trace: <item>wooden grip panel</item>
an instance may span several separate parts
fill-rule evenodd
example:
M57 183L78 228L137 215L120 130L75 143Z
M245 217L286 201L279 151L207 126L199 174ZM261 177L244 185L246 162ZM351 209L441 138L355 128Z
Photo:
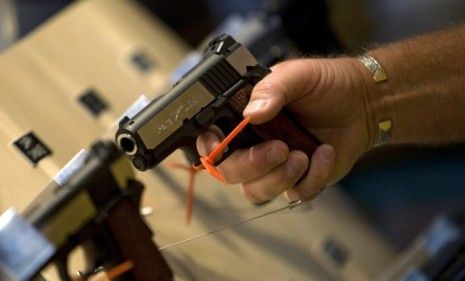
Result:
M152 239L152 233L141 217L137 209L126 200L123 200L108 213L106 222L118 246L119 250L125 259L134 262L135 266L129 273L134 281L169 281L173 280L173 275L168 265L161 255Z
M253 130L258 136L264 140L278 139L284 142L288 145L290 150L300 150L306 153L310 159L315 150L321 143L318 139L311 134L298 122L291 117L287 112L283 110L271 120L265 123L251 126ZM229 106L237 113L241 115L249 101L253 87L251 84L246 84L231 97L229 101Z

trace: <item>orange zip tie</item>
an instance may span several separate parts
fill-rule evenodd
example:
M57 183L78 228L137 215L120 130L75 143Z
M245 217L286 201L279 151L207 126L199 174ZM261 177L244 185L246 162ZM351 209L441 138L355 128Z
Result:
M106 273L109 279L111 280L116 278L130 270L135 266L133 261L128 260L112 268L108 271Z
M190 224L192 220L193 210L194 201L195 179L196 175L198 171L194 167L186 165L179 163L170 163L170 167L180 169L186 170L189 174L189 179L187 188L186 205L186 224Z
M132 269L135 266L133 261L128 260L124 262L115 266L109 270L95 273L93 275L89 277L91 281L92 280L96 279L99 280L110 280L118 278L118 277ZM84 279L83 277L79 276L71 280L76 281L85 281L89 279ZM100 274L104 274L101 277Z
M224 152L228 145L245 127L250 121L250 117L247 116L237 125L215 149L207 156L202 156L200 159L202 165L194 166L195 169L200 169L204 168L208 173L216 178L222 182L226 182L224 177L219 170L215 167L215 161L218 156Z
M204 156L200 158L201 164L196 166L197 165L188 166L178 163L169 163L172 168L182 169L189 172L189 179L187 191L186 204L186 223L189 224L191 223L193 214L194 196L195 186L195 177L197 172L205 168L207 172L222 182L226 182L223 176L217 169L214 165L216 159L220 154L224 152L228 145L245 127L250 121L250 116L243 119L214 150L208 156Z

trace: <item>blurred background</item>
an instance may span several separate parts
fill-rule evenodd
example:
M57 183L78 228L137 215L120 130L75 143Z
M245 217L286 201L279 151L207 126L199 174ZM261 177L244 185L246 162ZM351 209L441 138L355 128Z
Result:
M232 15L236 16L234 24L251 15L270 14L279 14L282 22L282 29L301 55L321 55L343 53L355 54L376 45L443 28L462 22L465 17L465 0L361 0L345 1L341 0L283 1L244 0L232 1L196 0L139 0L142 5L159 17L193 47L199 46L204 40L206 36L223 24ZM380 148L366 155L354 168L350 175L343 180L341 185L371 218L399 248L405 247L429 222L435 214L459 208L465 203L465 145L454 145L445 147L421 147L409 146ZM66 0L0 0L0 50L6 49L17 40L23 37L71 2ZM274 57L268 58L267 63L279 61L276 48L270 51Z

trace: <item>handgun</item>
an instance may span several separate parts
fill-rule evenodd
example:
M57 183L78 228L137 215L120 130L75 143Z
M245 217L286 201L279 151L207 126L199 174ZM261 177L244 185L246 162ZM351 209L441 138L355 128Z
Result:
M143 185L135 179L130 163L111 141L99 141L93 145L80 168L62 186L53 181L21 214L9 211L0 217L0 280L13 281L43 280L39 276L41 270L50 264L55 264L61 280L72 281L68 268L68 256L78 245L84 249L87 267L83 272L83 276L92 274L99 266L114 266L127 261L134 264L133 268L117 280L146 281L166 281L173 280L173 275L168 265L161 255L152 239L153 234L140 214L140 202L143 189Z
M133 165L139 170L144 171L157 165L175 150L181 148L191 163L200 164L200 156L197 151L195 143L198 136L212 125L216 126L226 134L235 128L238 123L243 120L242 113L249 100L254 85L271 71L267 68L259 65L253 55L243 46L227 34L223 34L210 41L204 53L203 59L189 71L165 94L154 100L132 118L125 117L120 122L115 137L116 143L127 155L131 156ZM237 149L248 147L267 140L276 139L284 141L291 150L300 150L304 152L310 157L320 142L303 127L285 108L271 120L263 124L247 126L229 145L227 150L220 159L216 160L215 164L219 164Z

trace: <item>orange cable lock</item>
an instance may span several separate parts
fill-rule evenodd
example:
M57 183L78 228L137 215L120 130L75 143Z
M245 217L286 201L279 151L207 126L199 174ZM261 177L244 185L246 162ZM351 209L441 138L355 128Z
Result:
M193 167L199 170L203 168L210 174L222 182L225 182L225 178L217 168L216 169L215 162L216 158L222 153L224 152L228 145L245 127L250 121L250 117L248 116L243 119L221 142L208 156L202 156L200 159L202 165L195 166Z
M135 266L133 261L128 260L114 267L107 271L107 275L110 280L114 279L127 272L133 268Z
M224 183L225 179L221 173L215 166L215 161L218 156L224 152L228 145L245 127L250 121L250 117L245 117L220 143L208 156L203 156L200 158L201 164L197 165L188 166L181 164L177 163L173 163L170 165L174 168L178 168L186 170L189 172L189 176L188 191L186 203L187 204L186 211L186 221L189 225L192 219L194 200L195 178L196 173L204 168L208 173Z
M189 224L191 223L193 211L193 201L195 185L195 177L196 175L199 171L194 168L194 167L180 163L170 163L170 166L173 168L186 170L189 174L189 179L187 187L186 208L186 223Z

